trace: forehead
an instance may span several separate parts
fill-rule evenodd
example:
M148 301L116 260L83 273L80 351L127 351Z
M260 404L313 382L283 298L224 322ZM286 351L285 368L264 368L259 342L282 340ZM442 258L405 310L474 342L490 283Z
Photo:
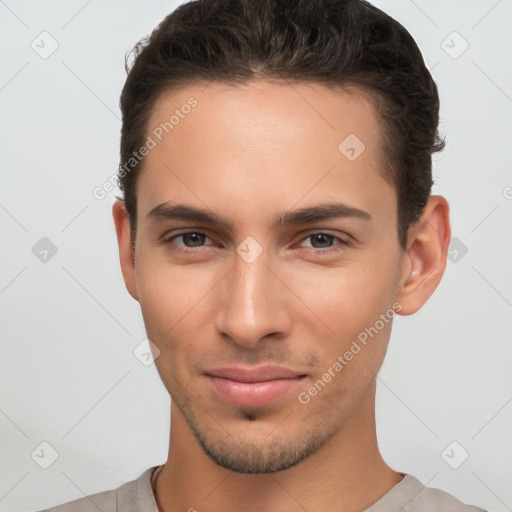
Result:
M394 192L383 177L382 164L381 136L378 115L368 95L329 89L319 84L282 82L274 83L262 80L236 86L216 83L187 86L164 93L154 104L146 133L156 144L146 157L137 185L138 202L147 209L163 202L179 199L205 203L207 198L228 209L236 196L251 210L253 200L268 206L280 204L282 209L305 200L340 200L340 194L354 197L355 192L367 208L377 195L388 194L390 200L395 200Z
M211 82L204 85L192 85L165 92L154 103L148 125L148 132L154 131L160 124L170 120L173 113L181 114L179 119L173 119L172 135L186 134L189 123L180 122L190 114L201 118L200 123L205 130L210 130L210 137L215 134L210 129L221 130L226 137L234 133L243 142L239 128L245 129L250 126L254 136L259 128L258 136L263 140L266 136L267 142L297 135L313 135L319 132L330 135L328 142L336 142L342 137L356 132L366 145L378 145L380 133L379 126L379 118L369 94L361 89L328 88L318 83L304 82L254 80L246 84L240 85ZM187 108L192 98L197 102L197 106L192 109ZM194 123L194 132L198 123Z

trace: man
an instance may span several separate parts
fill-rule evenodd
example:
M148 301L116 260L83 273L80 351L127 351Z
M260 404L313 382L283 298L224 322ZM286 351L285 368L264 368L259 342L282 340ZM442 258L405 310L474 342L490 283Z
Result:
M120 487L50 509L55 512L171 511L228 512L238 510L285 512L309 510L451 512L481 511L438 489L425 488L414 476L389 468L378 449L375 426L375 386L396 314L411 315L421 308L437 287L444 271L450 234L448 203L432 193L431 154L444 148L438 133L439 100L437 88L411 35L397 22L363 0L201 0L182 5L162 22L147 41L139 44L120 100L123 117L119 182L124 195L112 206L123 275L129 293L139 302L158 371L172 398L168 461Z

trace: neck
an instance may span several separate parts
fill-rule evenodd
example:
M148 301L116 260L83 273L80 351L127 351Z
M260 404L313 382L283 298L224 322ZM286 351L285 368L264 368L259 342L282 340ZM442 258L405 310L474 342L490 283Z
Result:
M337 434L329 439L324 445L298 464L286 470L268 474L244 474L232 472L217 465L205 454L191 432L186 421L178 408L173 405L171 409L171 430L168 459L164 465L157 470L155 492L158 505L162 512L172 512L176 510L197 510L201 512L232 512L242 509L249 511L272 510L276 512L289 512L326 509L356 512L368 508L403 479L403 474L394 471L384 462L377 445L375 422L375 386L371 386L360 407L349 418Z

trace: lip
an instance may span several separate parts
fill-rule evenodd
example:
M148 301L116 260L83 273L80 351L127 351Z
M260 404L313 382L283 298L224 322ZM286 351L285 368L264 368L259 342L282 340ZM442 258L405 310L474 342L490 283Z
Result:
M288 379L306 375L302 373L288 368L275 365L249 366L236 365L238 366L223 367L205 371L204 373L210 376L219 377L245 383L260 382L268 381L278 379Z
M221 399L235 406L250 407L262 407L272 404L286 395L303 381L306 375L291 369L272 365L266 365L258 367L236 366L213 369L204 372L213 390Z

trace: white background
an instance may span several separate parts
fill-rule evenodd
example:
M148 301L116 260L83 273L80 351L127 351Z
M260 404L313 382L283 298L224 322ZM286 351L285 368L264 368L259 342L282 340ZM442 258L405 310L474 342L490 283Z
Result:
M153 366L145 367L131 353L145 337L139 306L126 292L119 267L116 240L110 212L115 192L97 201L91 191L115 173L118 163L120 125L118 99L125 78L124 55L139 38L149 33L178 3L170 1L0 1L0 124L1 164L0 212L2 249L0 256L1 353L0 362L0 511L22 512L36 510L118 486L139 476L147 468L167 460L170 399ZM512 338L512 209L511 136L512 132L511 1L381 0L376 4L401 22L414 35L438 84L442 103L442 131L447 137L447 149L435 158L435 191L450 201L453 233L468 249L454 262L450 261L440 287L419 314L396 319L386 361L379 377L377 415L379 443L386 461L397 470L414 474L425 484L447 490L462 500L498 512L512 509ZM457 470L448 466L440 454L454 440L470 455ZM30 455L44 440L58 452L58 459L47 469L42 469ZM58 44L57 50L44 60L30 46L46 30ZM31 251L42 237L48 237L59 251L44 264ZM449 453L455 461L463 452L458 448Z

